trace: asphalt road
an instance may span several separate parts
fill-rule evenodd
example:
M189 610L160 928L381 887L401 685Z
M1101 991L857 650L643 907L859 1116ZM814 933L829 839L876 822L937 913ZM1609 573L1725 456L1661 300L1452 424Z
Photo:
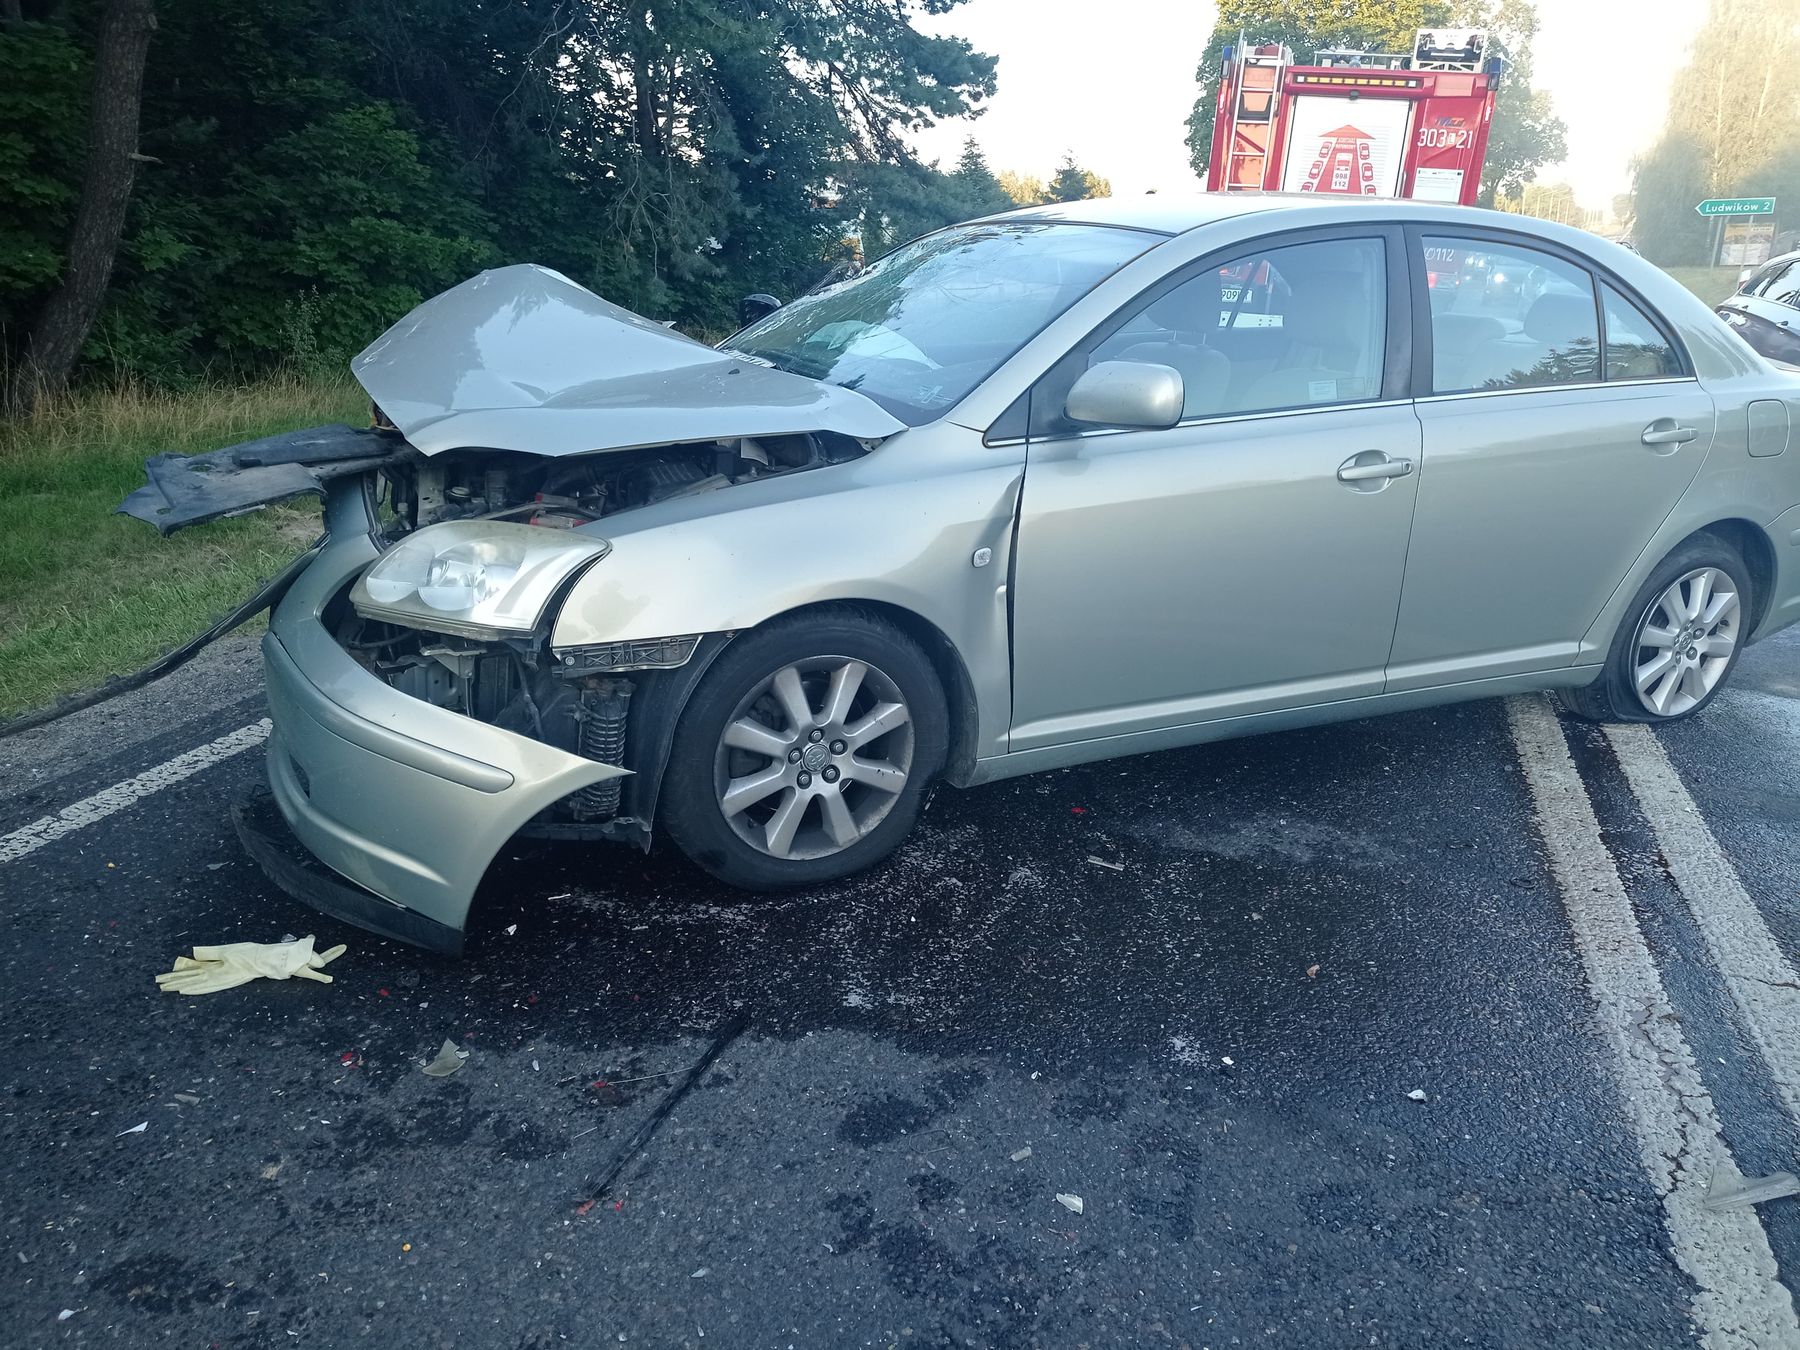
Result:
M277 894L238 851L225 810L262 772L254 734L193 754L264 716L254 665L241 643L173 682L0 745L0 1337L7 1345L785 1346L1791 1346L1800 1342L1789 1292L1800 1266L1800 1198L1718 1213L1702 1205L1714 1178L1800 1168L1800 994L1791 969L1800 941L1800 635L1751 650L1731 691L1697 723L1634 738L1559 720L1541 699L1483 703L1098 765L934 798L920 834L889 867L831 889L769 901L725 892L670 854L531 843L509 848L485 881L468 956L447 962L343 928ZM261 983L203 999L161 995L151 979L191 944L311 933L350 944L329 985ZM452 1078L420 1072L446 1037L470 1052Z

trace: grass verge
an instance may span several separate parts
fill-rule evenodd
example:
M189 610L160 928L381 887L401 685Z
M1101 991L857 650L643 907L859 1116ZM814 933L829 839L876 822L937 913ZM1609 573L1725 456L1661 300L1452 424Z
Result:
M0 427L0 719L136 669L200 631L287 563L319 533L318 511L312 499L194 528L164 540L148 525L113 513L124 496L143 483L143 459L162 451L192 453L326 421L366 421L367 398L350 380L324 381L287 375L250 385L165 392L130 386L69 396Z

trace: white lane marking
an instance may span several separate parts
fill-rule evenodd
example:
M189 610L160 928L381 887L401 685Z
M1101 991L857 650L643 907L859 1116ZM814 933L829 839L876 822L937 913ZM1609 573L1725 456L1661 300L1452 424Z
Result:
M16 861L71 833L106 818L163 789L188 778L224 760L264 743L273 725L265 718L200 746L68 806L55 815L43 817L0 838L0 863Z
M1719 1350L1800 1344L1800 1329L1791 1295L1778 1278L1777 1265L1760 1220L1752 1209L1711 1212L1702 1205L1716 1164L1722 1185L1741 1175L1723 1139L1717 1115L1639 926L1614 861L1601 839L1598 823L1554 711L1543 697L1518 697L1506 701L1513 738L1529 786L1539 829L1576 938L1601 1034L1609 1048L1644 1170L1661 1199L1674 1258L1698 1288L1693 1310L1705 1346Z
M1655 834L1671 874L1703 936L1706 946L1775 1082L1789 1115L1800 1122L1800 981L1656 737L1647 725L1607 726L1606 733L1629 784Z

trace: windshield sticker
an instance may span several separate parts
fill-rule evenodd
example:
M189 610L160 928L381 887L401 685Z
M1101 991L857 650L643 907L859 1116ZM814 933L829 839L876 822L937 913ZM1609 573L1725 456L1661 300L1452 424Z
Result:
M1310 381L1308 387L1309 401L1317 402L1335 399L1337 392L1337 381L1332 379Z

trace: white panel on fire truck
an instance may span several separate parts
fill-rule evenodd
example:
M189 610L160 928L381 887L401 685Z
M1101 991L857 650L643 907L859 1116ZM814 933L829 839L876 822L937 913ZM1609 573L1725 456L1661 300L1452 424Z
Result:
M1419 201L1457 204L1461 200L1464 172L1459 169L1420 167L1415 172L1412 198Z
M1297 96L1292 101L1281 187L1282 191L1389 197L1397 196L1408 133L1411 103L1396 99Z

